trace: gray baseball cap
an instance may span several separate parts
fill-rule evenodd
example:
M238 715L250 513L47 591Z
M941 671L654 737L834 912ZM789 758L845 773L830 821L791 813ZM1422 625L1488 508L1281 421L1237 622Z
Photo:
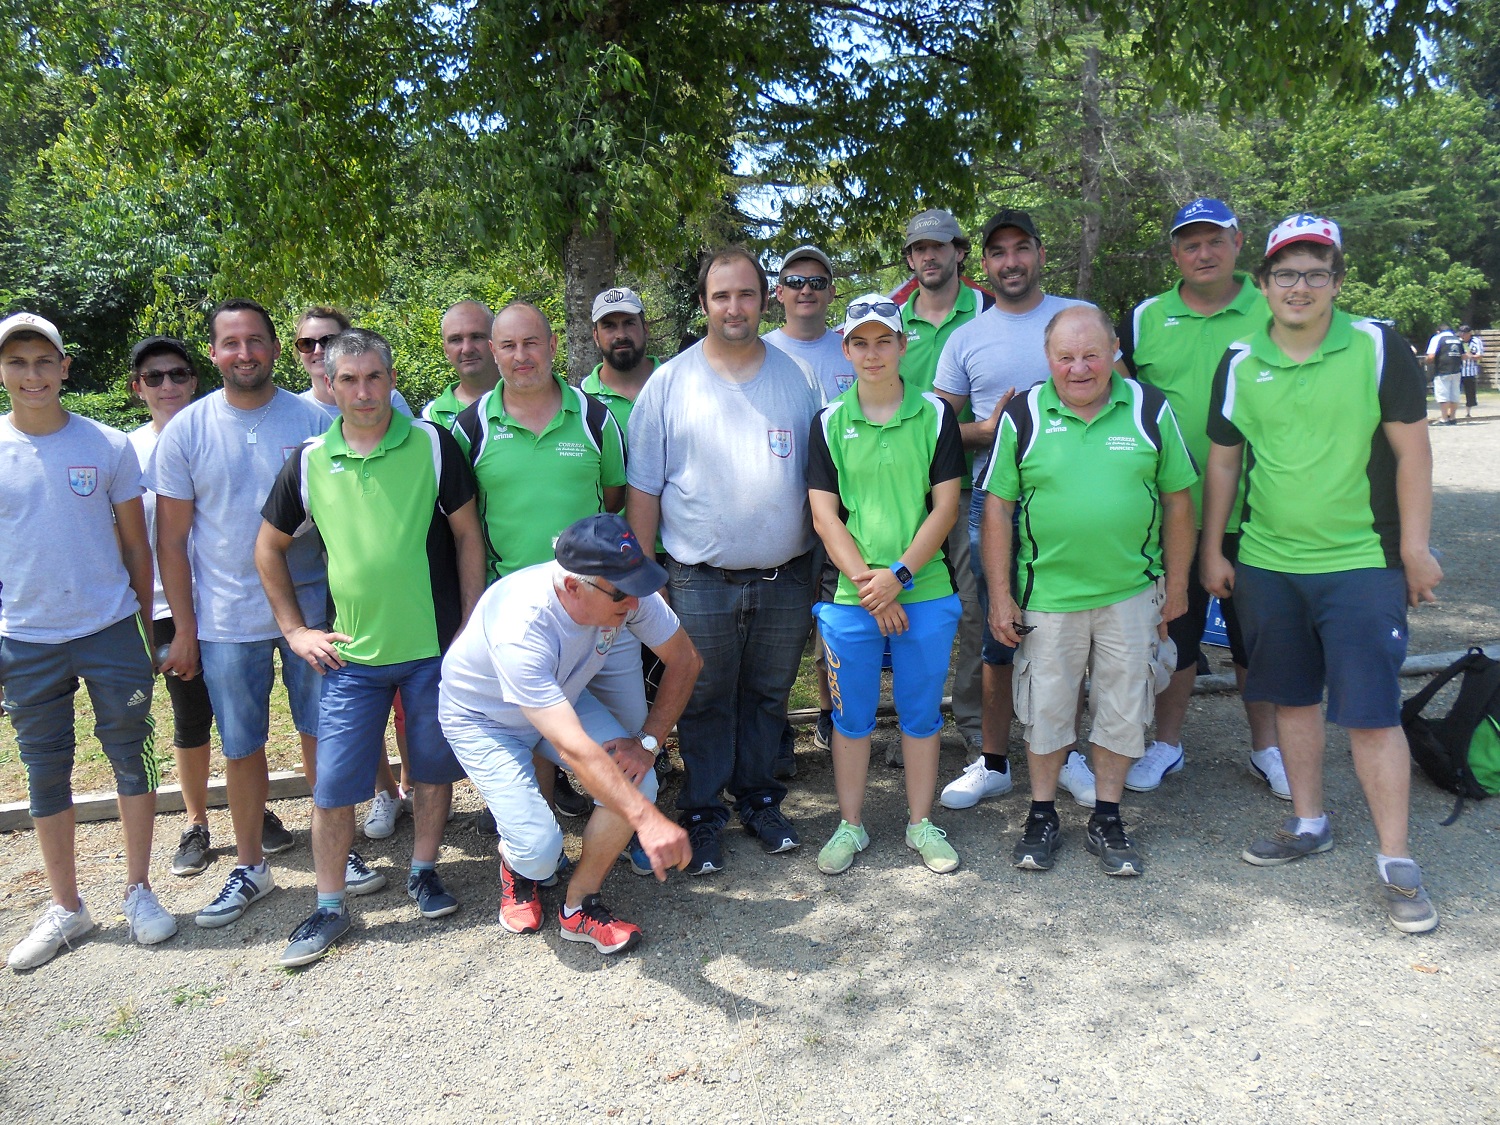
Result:
M940 209L930 209L922 212L911 219L907 225L903 251L916 242L927 240L938 242L960 242L967 245L967 241L958 223L951 213Z
M640 297L629 287L613 287L598 294L593 302L591 319L595 324L603 317L612 313L622 312L643 315L644 307Z
M821 263L828 271L831 279L834 273L834 267L829 257L817 246L809 244L805 244L795 248L783 256L779 272L784 272L788 263L803 259L811 259Z

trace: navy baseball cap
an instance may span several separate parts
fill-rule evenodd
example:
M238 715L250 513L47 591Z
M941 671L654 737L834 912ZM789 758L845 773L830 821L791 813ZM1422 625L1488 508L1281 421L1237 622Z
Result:
M1196 223L1208 223L1227 229L1239 229L1238 218L1225 203L1217 199L1209 198L1200 198L1187 203L1176 212L1169 228L1169 236L1174 234L1182 227Z
M668 580L667 571L644 551L624 518L616 514L600 514L578 520L563 531L556 542L555 558L562 567L573 574L604 579L626 594L640 598L647 597L661 589Z

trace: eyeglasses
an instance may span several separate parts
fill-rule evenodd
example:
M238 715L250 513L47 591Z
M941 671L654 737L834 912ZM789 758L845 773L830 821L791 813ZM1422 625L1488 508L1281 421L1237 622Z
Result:
M320 346L325 348L339 333L333 333L316 338L300 337L293 342L296 349L301 354L310 355Z
M1270 272L1270 277L1279 288L1290 289L1303 279L1310 288L1322 288L1327 286L1333 278L1333 273L1325 269L1318 269L1307 271L1298 271L1290 269L1281 269Z
M153 388L160 388L165 378L170 378L173 384L183 385L195 378L195 373L187 368L176 368L163 372L153 372L141 373L138 377L144 385Z
M815 291L821 291L829 287L831 283L829 278L821 276L806 276L793 274L780 277L779 284L795 291L799 291L805 286Z
M584 576L579 579L582 583L590 586L609 597L612 602L617 603L623 602L632 595L618 589L611 591L605 589Z
M873 313L878 316L887 317L894 317L899 315L899 308L895 303L887 301L879 302L862 302L848 305L845 316L849 319L857 319Z

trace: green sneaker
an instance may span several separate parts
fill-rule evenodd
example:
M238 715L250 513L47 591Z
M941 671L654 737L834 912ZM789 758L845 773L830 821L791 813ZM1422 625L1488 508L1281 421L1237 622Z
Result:
M908 848L919 852L926 867L937 873L950 873L959 867L959 857L946 839L946 833L925 818L917 824L907 826L905 838Z
M863 826L851 825L842 819L834 834L820 852L818 858L819 871L829 875L841 874L850 868L857 853L866 849L869 844L869 836Z

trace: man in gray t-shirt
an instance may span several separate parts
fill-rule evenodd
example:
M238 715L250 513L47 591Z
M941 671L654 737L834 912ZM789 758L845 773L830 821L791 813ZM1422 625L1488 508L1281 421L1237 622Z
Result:
M281 349L268 313L255 302L233 298L217 307L209 317L210 357L223 376L224 388L185 408L165 426L152 459L148 484L157 495L158 560L176 631L163 672L189 678L203 671L220 733L238 859L221 893L196 916L199 926L216 927L235 922L249 905L275 888L264 854L292 847L291 837L265 806L268 789L266 753L274 650L279 650L294 722L301 734L303 762L309 785L314 781L320 677L282 638L254 567L254 549L261 522L260 510L286 457L308 438L324 433L328 423L321 409L274 385L271 371ZM327 620L327 585L320 540L313 534L302 537L287 557L304 619L321 625ZM349 887L357 892L362 880L356 872ZM374 876L367 885L377 890L384 876Z
M755 335L767 301L766 275L757 261L740 248L707 255L699 272L698 294L709 325L706 338L659 369L643 390L630 417L627 516L641 542L652 542L659 530L669 558L668 598L706 663L678 727L686 778L677 802L695 851L689 872L702 874L722 868L720 833L729 816L719 797L726 788L734 796L741 822L771 852L791 851L801 841L779 807L787 789L773 777L773 764L785 724L787 702L809 631L816 582L811 555L813 540L806 484L806 440L823 397L810 370Z
M762 335L762 340L807 365L818 379L825 399L829 401L846 391L855 381L853 365L843 353L842 335L827 326L827 311L836 294L831 260L815 245L803 245L792 250L783 258L774 295L786 311L786 325Z
M1039 285L1046 255L1037 228L1027 212L1009 209L1000 211L985 224L981 237L983 269L996 296L994 306L952 332L939 358L933 388L959 414L970 405L975 421L960 426L966 449L975 451L974 478L978 481L988 460L1001 410L1014 392L1023 391L1050 375L1043 342L1047 325L1060 310L1087 303L1044 293ZM1004 795L1012 786L1006 750L1013 711L1011 668L1014 650L996 640L988 629L988 594L979 544L979 528L987 492L975 487L969 516L970 564L976 576L984 626L982 649L982 756L944 790L943 804L966 808L981 797ZM1078 799L1093 804L1092 779L1081 756L1069 756L1061 783Z

